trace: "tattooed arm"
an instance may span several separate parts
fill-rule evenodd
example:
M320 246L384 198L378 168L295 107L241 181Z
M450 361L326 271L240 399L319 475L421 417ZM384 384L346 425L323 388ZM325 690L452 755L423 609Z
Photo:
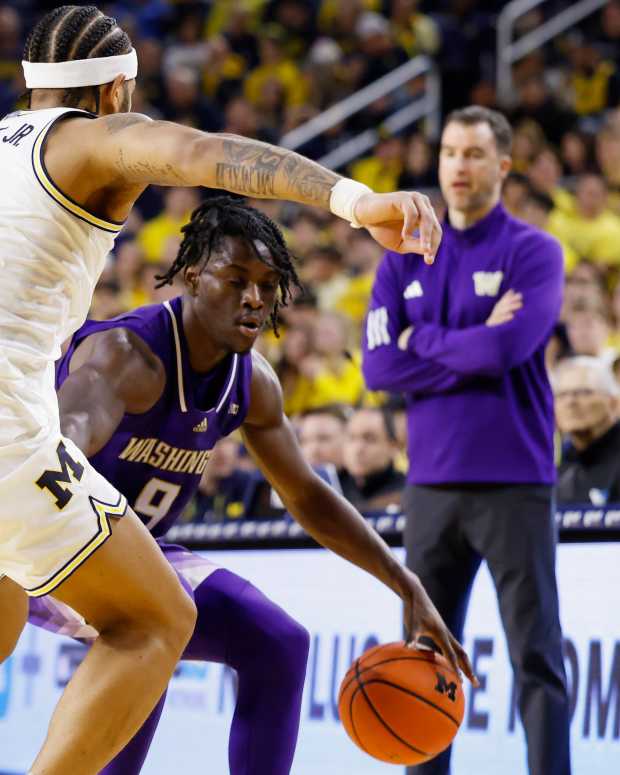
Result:
M219 188L250 197L288 200L329 209L331 189L341 176L294 152L251 139L225 134L211 134L170 122L152 120L139 114L125 113L90 119L75 118L62 123L50 141L45 160L49 171L55 153L66 158L54 166L65 176L70 163L80 171L60 188L80 203L101 202L108 208L113 204L113 220L124 220L137 196L147 184ZM423 252L432 259L440 242L441 230L428 198L416 193L397 192L392 194L364 194L357 202L355 212L357 219L384 247L401 252ZM411 236L419 226L420 237Z
M288 199L306 204L328 207L331 189L340 176L293 152L251 139L224 134L211 134L167 121L153 121L142 115L129 113L112 115L93 120L80 121L79 146L85 147L89 165L99 186L126 188L151 184L197 186L220 188L250 197Z

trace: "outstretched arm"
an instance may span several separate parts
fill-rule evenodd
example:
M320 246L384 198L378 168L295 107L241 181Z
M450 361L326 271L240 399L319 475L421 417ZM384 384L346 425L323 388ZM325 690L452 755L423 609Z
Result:
M114 328L103 332L94 334L83 341L72 357L71 372L58 391L61 427L62 433L69 438L89 457L98 452L111 438L126 412L138 414L147 411L160 398L165 382L165 376L162 364L139 337L127 329Z
M74 174L69 185L83 189L77 201L86 202L97 192L106 191L127 213L140 191L148 184L182 186L203 186L223 189L250 197L283 199L329 209L369 229L377 241L386 247L401 252L417 251L425 254L429 261L434 257L441 238L441 229L427 197L417 193L397 192L390 194L363 193L354 203L348 215L334 208L332 190L342 177L293 151L235 135L207 133L171 122L151 120L142 114L126 113L91 119L73 118L57 125L45 156L54 181L66 174L62 159L73 154L66 162L75 166L76 148L79 153L82 175Z
M351 505L317 476L304 459L291 426L283 412L281 388L273 371L262 357L254 354L254 368L250 411L243 427L244 437L249 450L271 484L277 491L288 510L310 535L321 544L375 576L404 600L406 627L412 638L425 633L431 634L444 653L473 680L473 674L467 656L459 644L450 634L416 576L400 563L380 537Z

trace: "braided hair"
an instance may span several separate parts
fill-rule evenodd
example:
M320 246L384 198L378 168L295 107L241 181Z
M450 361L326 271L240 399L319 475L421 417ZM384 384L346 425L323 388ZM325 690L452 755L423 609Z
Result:
M291 285L301 290L301 285L293 263L293 258L286 244L281 231L277 224L261 211L248 205L241 199L228 196L217 196L207 200L193 211L190 221L182 228L184 236L176 258L168 271L163 275L157 275L157 288L172 283L174 278L181 270L197 264L204 259L202 270L206 266L214 250L217 250L224 236L239 237L248 242L259 260L279 273L279 287L280 293L270 317L274 334L278 335L277 317L280 306L286 306L291 297ZM260 240L269 250L272 260L267 260L256 251L253 240Z
M49 63L120 55L131 52L132 45L129 36L119 27L115 18L105 16L96 6L73 6L68 5L55 8L39 20L28 37L24 50L23 59L27 61ZM94 86L65 89L60 103L68 107L75 107L90 94L94 94L96 109L99 110L99 88ZM27 93L29 104L31 93L30 89Z

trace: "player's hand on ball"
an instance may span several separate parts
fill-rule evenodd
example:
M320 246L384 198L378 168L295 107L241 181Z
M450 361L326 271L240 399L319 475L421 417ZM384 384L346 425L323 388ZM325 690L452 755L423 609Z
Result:
M430 636L457 673L460 669L474 686L478 686L478 681L474 674L470 661L464 649L448 629L417 576L403 566L403 577L400 594L404 604L404 618L408 644L416 645L417 639L422 636Z
M355 205L355 216L358 222L366 228L377 242L387 249L400 253L414 253L423 254L426 264L432 264L440 244L442 235L442 229L428 197L416 192L397 192L384 194L372 193L363 194Z

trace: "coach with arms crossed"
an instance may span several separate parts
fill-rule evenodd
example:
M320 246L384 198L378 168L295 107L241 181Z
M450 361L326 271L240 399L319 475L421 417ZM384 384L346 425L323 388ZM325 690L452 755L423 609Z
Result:
M525 728L530 775L570 775L569 714L555 573L556 538L552 492L555 475L553 455L553 402L544 362L544 350L560 310L563 281L563 256L556 240L510 216L500 203L502 183L510 170L511 128L502 114L475 106L450 113L441 140L439 179L449 213L434 268L423 265L415 255L386 254L378 270L366 323L363 370L369 389L407 393L410 471L405 495L407 564L420 578L454 635L461 639L471 587L482 559L486 559L495 585L517 687L519 711ZM448 775L450 751L408 772L418 775Z

